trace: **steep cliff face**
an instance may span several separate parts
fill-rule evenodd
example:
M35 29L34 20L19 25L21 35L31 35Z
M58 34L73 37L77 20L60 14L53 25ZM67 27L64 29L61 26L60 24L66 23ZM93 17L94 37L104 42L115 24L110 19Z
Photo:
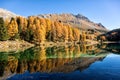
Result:
M54 21L58 21L69 24L74 25L72 26L77 27L84 30L93 29L93 30L104 31L106 32L108 30L100 23L95 23L90 20L86 17L80 14L75 15L71 14L45 14L43 15L41 14L36 16L43 18L48 18Z

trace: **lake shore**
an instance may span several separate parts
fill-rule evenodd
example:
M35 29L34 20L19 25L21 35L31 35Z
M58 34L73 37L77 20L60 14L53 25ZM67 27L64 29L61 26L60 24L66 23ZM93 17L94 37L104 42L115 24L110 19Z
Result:
M102 42L105 43L120 43L120 41L104 41L106 42Z
M9 41L0 41L0 52L4 52L17 51L24 51L24 50L34 46L34 44L29 43L23 40L19 40L11 41L7 40Z
M36 44L36 46L40 46L43 47L41 46L47 47L60 46L67 46L80 45L89 45L87 46L92 45L99 44L99 42L98 41L94 41L88 40L86 41L74 42L75 41L71 42L46 42L38 44Z
M23 51L31 47L38 46L43 47L47 47L60 46L67 46L80 45L85 45L87 46L97 44L99 43L96 41L94 41L90 42L92 41L82 42L77 43L79 42L46 42L35 45L37 44L34 44L30 43L23 40L19 40L11 41L7 40L9 41L0 41L0 52L5 52L16 51L14 52L19 51Z

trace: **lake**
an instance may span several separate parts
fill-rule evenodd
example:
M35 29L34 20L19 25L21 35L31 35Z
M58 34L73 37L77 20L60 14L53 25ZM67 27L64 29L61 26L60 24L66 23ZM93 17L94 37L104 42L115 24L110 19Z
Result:
M0 80L120 80L120 44L103 44L99 45L95 44L97 45L82 45L68 46L64 46L44 47L33 47L24 51L18 51L4 52L0 52Z

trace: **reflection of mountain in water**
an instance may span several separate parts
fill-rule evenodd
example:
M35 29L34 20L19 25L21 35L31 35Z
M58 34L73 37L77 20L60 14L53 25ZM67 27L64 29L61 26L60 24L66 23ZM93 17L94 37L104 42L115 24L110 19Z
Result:
M81 71L87 68L93 63L96 61L102 60L104 57L83 57L81 58L77 58L71 61L72 62L67 62L61 65L61 66L56 67L51 71L54 72L71 72L76 70L80 70Z
M41 47L41 48L39 47L31 48L23 52L19 52L14 54L10 54L0 53L0 73L1 79L5 78L5 76L9 76L14 74L17 73L23 73L27 70L32 73L33 72L48 72L46 73L55 72L70 72L76 70L83 70L87 68L91 64L95 62L96 61L101 60L105 57L107 52L106 52L103 50L98 49L97 46L88 46L82 45L80 46L76 46L58 47L51 47L47 48ZM103 53L105 54L100 54Z

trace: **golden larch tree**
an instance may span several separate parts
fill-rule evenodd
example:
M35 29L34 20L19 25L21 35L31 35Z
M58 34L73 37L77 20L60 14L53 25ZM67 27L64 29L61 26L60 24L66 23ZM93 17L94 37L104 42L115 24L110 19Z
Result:
M12 18L11 19L11 20L7 27L8 29L8 33L10 37L13 37L17 32L18 34L18 23L17 25L16 19Z

